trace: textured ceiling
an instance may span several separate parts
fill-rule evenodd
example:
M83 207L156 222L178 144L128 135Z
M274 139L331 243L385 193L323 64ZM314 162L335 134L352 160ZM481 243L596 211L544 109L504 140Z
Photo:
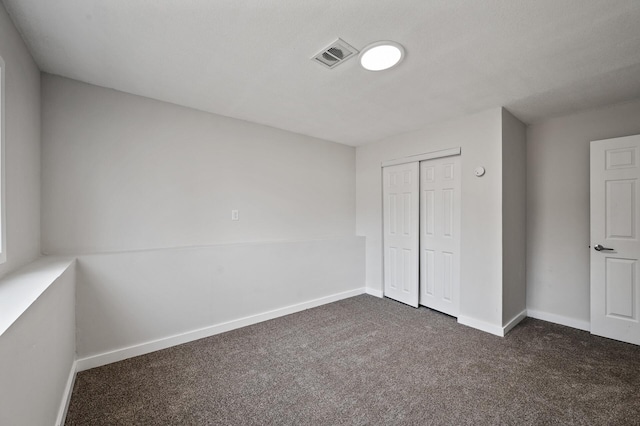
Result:
M526 122L563 113L640 97L640 0L404 0L382 1L360 0L108 0L2 0L43 71L102 86L351 145L362 144L491 107L504 106ZM354 58L330 71L308 59L339 36L359 50L371 42L388 39L403 44L407 52L403 63L390 71L377 73L364 71Z

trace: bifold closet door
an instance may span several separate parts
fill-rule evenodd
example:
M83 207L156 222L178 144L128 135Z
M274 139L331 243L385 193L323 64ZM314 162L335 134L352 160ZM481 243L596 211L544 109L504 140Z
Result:
M384 295L388 297L412 306L417 307L419 300L419 278L418 267L419 233L418 227L419 213L419 162L410 163L386 167L383 168L383 194L384 262Z
M460 170L460 156L454 156L420 162L420 304L456 317L459 315L460 285L460 215L461 211Z

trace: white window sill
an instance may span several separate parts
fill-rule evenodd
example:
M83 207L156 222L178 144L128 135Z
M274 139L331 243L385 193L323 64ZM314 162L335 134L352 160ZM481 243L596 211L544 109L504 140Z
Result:
M0 280L0 336L4 334L11 326L47 289L58 278L74 263L75 259L68 257L43 257L11 273Z

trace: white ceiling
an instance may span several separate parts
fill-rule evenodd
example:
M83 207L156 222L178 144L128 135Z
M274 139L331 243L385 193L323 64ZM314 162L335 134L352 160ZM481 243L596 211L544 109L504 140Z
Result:
M526 122L581 109L640 98L640 0L284 0L2 0L43 71L102 86L351 145L359 145L488 108L504 106ZM374 73L363 70L354 58L330 71L308 59L339 36L359 50L371 42L388 39L403 44L407 52L403 63L390 71Z

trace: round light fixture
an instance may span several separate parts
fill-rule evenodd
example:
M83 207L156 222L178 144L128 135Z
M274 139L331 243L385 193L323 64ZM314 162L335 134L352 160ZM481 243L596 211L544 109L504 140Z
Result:
M390 41L380 41L371 44L364 48L360 54L360 60L361 64L366 70L375 71L379 71L388 69L398 64L404 58L404 49L400 44Z

